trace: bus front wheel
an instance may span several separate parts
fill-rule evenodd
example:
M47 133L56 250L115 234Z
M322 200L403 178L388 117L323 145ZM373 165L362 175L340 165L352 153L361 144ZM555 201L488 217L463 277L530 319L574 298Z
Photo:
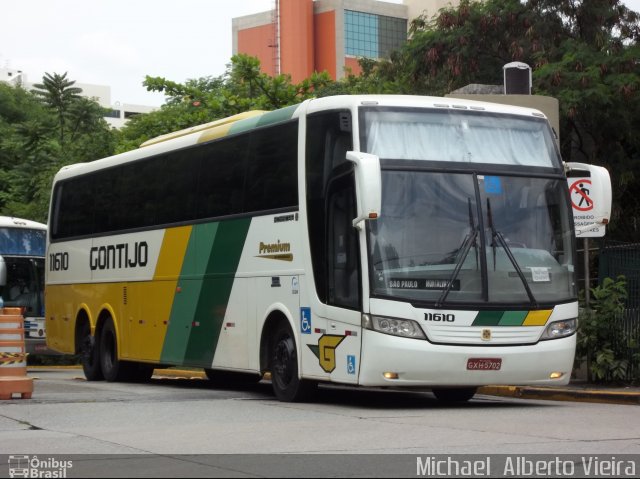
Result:
M294 335L287 323L281 322L276 329L272 339L270 351L270 366L272 381L272 388L277 398L282 401L289 402L297 402L308 400L313 393L317 386L317 383L299 378L298 371L298 357Z

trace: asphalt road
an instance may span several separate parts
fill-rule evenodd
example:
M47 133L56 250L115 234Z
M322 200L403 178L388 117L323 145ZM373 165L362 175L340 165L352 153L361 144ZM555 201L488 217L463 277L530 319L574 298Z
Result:
M37 377L33 399L14 399L0 403L0 455L66 455L99 472L95 477L137 477L138 472L156 472L156 477L183 476L173 472L174 460L199 468L190 472L196 476L237 475L261 476L280 475L334 475L325 466L332 462L353 461L353 470L341 466L341 475L394 475L388 468L410 466L411 475L416 475L416 457L429 455L476 454L613 455L640 454L640 417L636 406L514 399L479 395L467 404L450 406L440 404L430 392L415 392L322 387L314 403L292 404L277 402L267 381L245 388L215 389L202 379L154 378L149 384L126 384L85 381L80 370L41 370L30 374ZM363 454L375 455L388 454L382 463L375 459L362 463ZM0 456L0 476L8 471ZM132 456L135 463L112 459ZM242 467L237 466L238 458L237 454L243 454ZM219 465L226 457L232 464Z

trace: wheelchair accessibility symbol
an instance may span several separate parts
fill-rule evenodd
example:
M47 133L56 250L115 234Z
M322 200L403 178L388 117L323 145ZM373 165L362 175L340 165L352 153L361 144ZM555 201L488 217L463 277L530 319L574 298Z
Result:
M309 306L300 308L301 315L300 319L301 323L301 334L311 334L311 312Z
M353 355L348 355L347 358L347 373L351 375L355 375L356 373L356 357Z

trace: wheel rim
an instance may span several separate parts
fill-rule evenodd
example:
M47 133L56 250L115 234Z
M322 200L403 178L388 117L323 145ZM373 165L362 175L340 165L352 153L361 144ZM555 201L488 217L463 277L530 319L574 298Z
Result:
M295 350L295 346L292 338L288 335L282 335L276 344L274 352L273 371L274 379L279 387L283 389L290 385L294 378L296 357Z

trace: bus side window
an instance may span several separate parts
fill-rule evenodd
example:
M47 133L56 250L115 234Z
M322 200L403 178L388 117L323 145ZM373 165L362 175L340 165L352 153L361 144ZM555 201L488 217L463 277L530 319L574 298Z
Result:
M328 257L329 261L328 270L328 301L331 305L355 309L360 308L359 253L357 230L353 227L352 220L357 216L356 209L354 174L350 173L339 177L329 183L327 209Z
M333 283L335 279L329 280L329 276L333 274L328 266L330 262L328 241L329 235L327 229L329 224L327 208L330 204L327 200L327 192L331 176L335 168L343 168L346 161L346 152L353 149L353 144L351 128L351 117L349 111L332 111L315 114L308 117L306 129L306 196L309 237L313 268L313 274L318 297L323 303L334 302L329 297L329 288L334 288L329 283Z

